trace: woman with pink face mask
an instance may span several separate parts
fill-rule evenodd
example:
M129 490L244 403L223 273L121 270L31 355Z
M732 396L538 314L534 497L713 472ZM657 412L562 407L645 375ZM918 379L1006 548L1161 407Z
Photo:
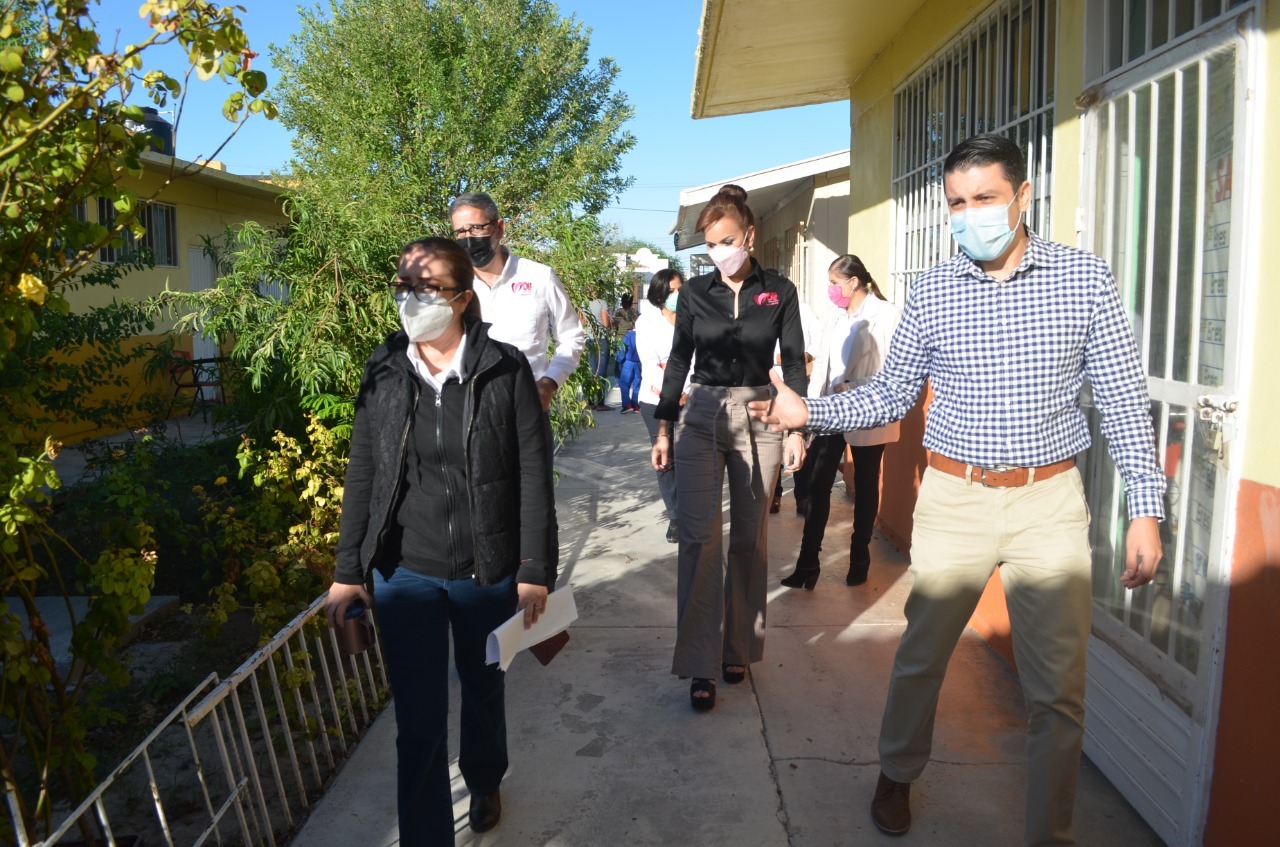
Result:
M816 436L809 446L811 484L809 508L794 573L780 581L783 586L813 590L820 572L820 551L829 514L831 493L837 468L849 444L854 467L854 521L845 584L855 586L866 583L870 562L869 545L878 511L881 464L886 443L898 441L900 425L896 422L879 428ZM859 257L847 254L836 259L829 268L828 296L834 307L824 322L822 341L814 363L808 393L810 398L839 393L867 382L879 372L888 353L890 340L901 318L901 310L886 300Z
M673 454L679 457L677 484L679 554L678 559L677 636L672 673L691 679L691 707L702 712L714 707L717 675L732 684L744 680L749 664L762 660L767 584L767 514L780 465L793 472L801 467L805 456L804 436L796 431L784 437L749 416L746 403L771 396L769 372L776 343L780 347L785 383L802 393L806 384L803 336L796 287L783 276L764 270L750 254L755 236L754 219L743 189L733 184L722 187L700 214L695 229L704 234L715 271L689 279L682 287L677 305L674 339L655 416L659 425L650 456L655 470L671 468ZM723 549L722 487L727 473L730 499L730 538L727 553ZM697 358L683 411L679 403L694 354Z

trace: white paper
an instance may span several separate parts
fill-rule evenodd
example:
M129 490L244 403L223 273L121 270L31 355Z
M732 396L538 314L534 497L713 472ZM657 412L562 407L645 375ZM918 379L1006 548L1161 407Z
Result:
M538 620L528 630L524 628L524 611L520 610L511 618L488 635L486 645L486 664L499 664L501 670L506 671L517 653L543 641L568 628L579 617L570 585L565 585L548 594L545 611L540 614Z

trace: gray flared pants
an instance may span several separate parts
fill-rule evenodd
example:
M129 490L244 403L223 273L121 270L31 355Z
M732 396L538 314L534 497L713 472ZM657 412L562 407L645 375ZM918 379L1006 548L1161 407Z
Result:
M679 525L677 636L672 672L681 676L713 679L720 675L720 664L744 665L762 660L767 592L767 536L769 503L782 458L782 435L748 416L748 401L769 398L770 387L720 387L693 385L675 431ZM722 491L726 472L729 481L730 529L727 557L723 549Z

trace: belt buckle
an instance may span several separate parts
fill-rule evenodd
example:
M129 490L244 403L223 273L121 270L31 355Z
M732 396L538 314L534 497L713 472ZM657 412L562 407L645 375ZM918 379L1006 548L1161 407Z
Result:
M996 485L987 482L987 473L998 474L1003 474L1013 470L1012 466L1005 465L1001 464L990 467L980 467L980 482L984 487L993 488L1004 488L1008 485Z

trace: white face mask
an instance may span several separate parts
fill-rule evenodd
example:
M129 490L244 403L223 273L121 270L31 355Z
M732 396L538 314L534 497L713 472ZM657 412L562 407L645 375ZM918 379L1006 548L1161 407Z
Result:
M737 273L748 260L749 255L745 247L729 245L715 245L708 248L708 254L723 277L730 277Z
M414 296L409 296L399 303L398 308L401 323L411 342L427 342L437 339L449 328L455 317L451 303L461 296L461 291L449 300L439 297L428 303L422 303Z

